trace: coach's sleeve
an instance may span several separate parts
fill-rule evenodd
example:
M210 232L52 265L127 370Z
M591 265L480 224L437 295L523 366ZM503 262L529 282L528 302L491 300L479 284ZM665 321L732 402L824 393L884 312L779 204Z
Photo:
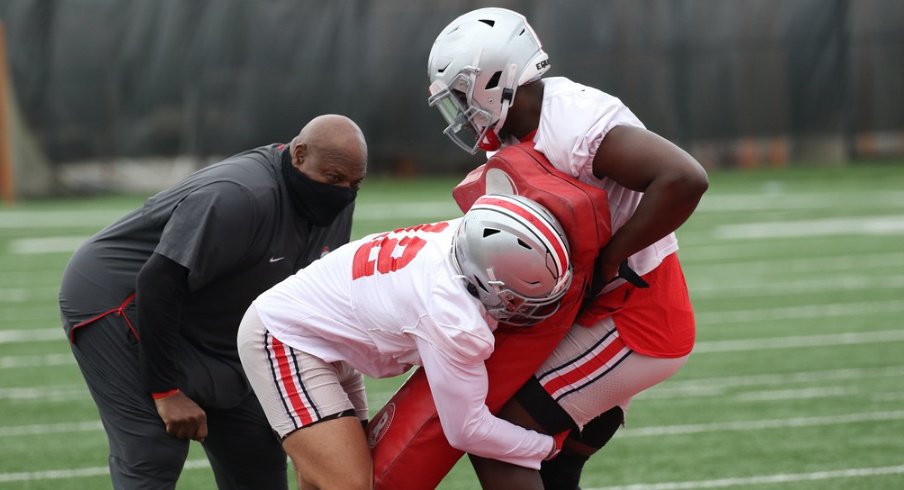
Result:
M136 304L139 322L138 327L141 340L139 344L141 374L149 393L161 393L177 388L178 370L175 357L178 349L180 324L184 299L188 292L188 272L185 268L165 257L155 253L149 259L138 274L136 282Z
M189 194L178 204L167 223L155 252L186 268L188 272L188 283L191 291L196 291L225 272L231 270L242 261L252 244L257 226L255 203L250 194L240 185L230 182L217 182L196 190Z

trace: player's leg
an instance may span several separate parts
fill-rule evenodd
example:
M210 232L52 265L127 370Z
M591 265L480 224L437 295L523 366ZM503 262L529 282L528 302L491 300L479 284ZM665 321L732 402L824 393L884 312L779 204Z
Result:
M565 440L562 450L554 459L544 462L540 471L545 490L577 489L584 465L592 455L601 449L614 435L623 422L624 416L622 409L617 405L591 421L579 432L575 431Z
M121 318L111 315L77 330L72 350L97 407L108 438L109 448L109 467L114 488L145 489L174 489L188 452L190 442L167 435L151 397L140 388L144 385L139 372L137 342L130 330Z
M528 490L533 489L541 490L545 487L539 473L535 470L503 462L469 454L469 458L483 490L503 490L515 488ZM549 434L560 432L548 429L532 417L517 400L512 399L496 415L501 418L526 428ZM570 427L571 423L566 414L566 422L564 430Z
M292 460L298 480L320 490L355 490L359 489L368 490L373 487L373 476L372 461L363 430L358 418L352 412L348 412L349 416L345 416L323 421L298 429L287 436L283 442L283 447Z
M287 474L286 455L277 436L271 428L255 395L251 392L240 405L226 409L216 409L205 407L207 413L208 435L203 445L215 474L218 488L224 490L286 489L288 485Z
M342 363L327 363L316 357L287 346L269 334L252 306L239 327L238 340L239 353L245 372L273 430L282 438L282 447L291 459L301 488L336 489L372 488L373 466L361 421L355 415L355 406L341 386L350 382L348 378L361 375Z
M687 356L678 358L654 358L638 354L630 349L619 336L612 318L607 318L588 328L575 326L537 373L515 397L534 418L547 422L562 416L554 407L559 406L581 430L568 439L559 461L545 465L541 473L550 484L547 489L576 489L584 463L587 458L606 444L623 422L629 404L633 396L673 375L687 361Z

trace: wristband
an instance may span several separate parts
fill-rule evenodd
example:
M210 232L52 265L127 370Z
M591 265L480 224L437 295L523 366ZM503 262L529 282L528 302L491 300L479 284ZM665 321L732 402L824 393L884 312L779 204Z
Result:
M163 392L151 393L152 399L157 400L164 399L172 396L180 392L180 389L176 388Z

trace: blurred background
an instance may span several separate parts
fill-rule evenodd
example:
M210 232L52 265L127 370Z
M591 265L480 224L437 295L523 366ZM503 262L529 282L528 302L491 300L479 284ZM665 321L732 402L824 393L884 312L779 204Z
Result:
M649 128L678 143L709 168L784 166L789 162L831 164L904 155L904 2L897 0L650 0L478 1L338 0L326 2L291 0L1 0L0 19L5 27L10 93L6 107L15 182L20 195L45 195L105 188L159 188L191 170L246 148L290 139L310 117L324 113L344 113L359 122L369 141L372 174L407 175L461 174L475 163L442 136L439 113L427 106L426 60L434 38L449 21L467 10L488 5L508 7L527 15L553 62L549 76L563 75L620 97Z
M634 398L626 427L586 465L581 485L586 490L671 490L705 488L821 490L899 490L904 487L904 87L904 0L531 0L489 2L457 0L0 0L0 349L0 489L109 489L106 436L59 323L57 297L61 273L73 251L87 238L193 170L250 147L290 140L311 117L324 113L348 114L364 129L370 148L370 174L357 198L352 236L460 216L449 192L484 156L468 156L442 135L441 116L427 105L426 60L436 34L455 17L478 6L504 6L526 14L553 62L548 76L566 76L620 97L649 128L684 147L708 169L711 186L693 216L678 231L681 258L696 313L698 339L690 362L674 377ZM178 488L216 488L201 446L193 444ZM440 485L441 490L470 490L480 486L465 458ZM384 405L405 378L366 381L372 412Z

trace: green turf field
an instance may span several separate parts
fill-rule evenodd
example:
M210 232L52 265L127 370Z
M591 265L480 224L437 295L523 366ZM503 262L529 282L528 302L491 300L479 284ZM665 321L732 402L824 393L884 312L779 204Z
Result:
M634 399L627 425L587 467L581 484L586 489L786 488L791 489L904 489L904 244L904 165L836 167L711 174L711 187L694 217L679 232L682 259L697 312L699 334L694 356L677 376ZM107 488L105 435L58 323L56 300L58 279L70 253L82 239L141 203L142 197L109 197L80 200L28 202L0 210L0 488L69 489ZM455 180L374 180L366 183L359 198L354 235L454 216L456 211L448 192ZM194 444L179 489L215 488L200 447ZM440 487L448 490L478 487L468 465L459 464ZM377 408L388 399L400 379L369 382L370 405Z

